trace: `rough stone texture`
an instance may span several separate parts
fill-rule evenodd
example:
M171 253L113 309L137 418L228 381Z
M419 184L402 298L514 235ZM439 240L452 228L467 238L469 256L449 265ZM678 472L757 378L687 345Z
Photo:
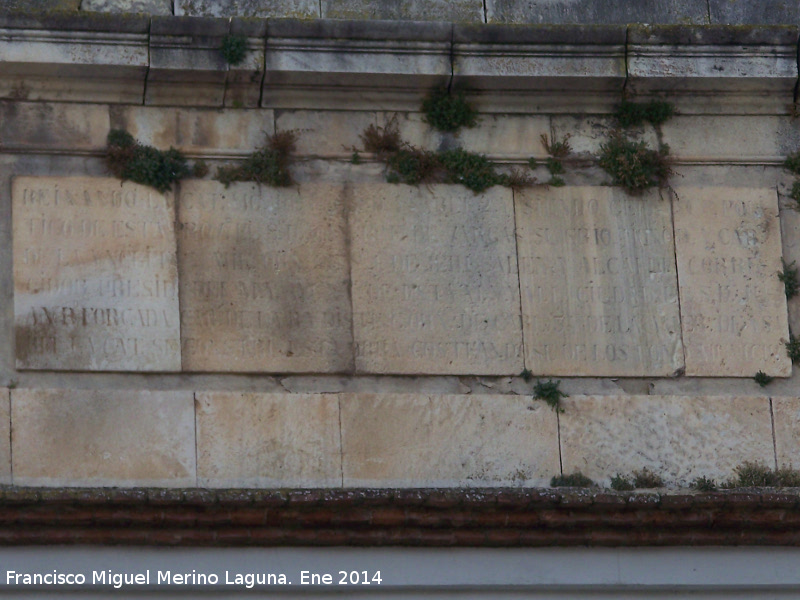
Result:
M10 425L11 420L10 409L10 390L4 388L0 388L0 484L11 484L12 480L11 462Z
M352 288L357 371L366 373L435 374L517 374L523 369L518 282L511 190L495 187L477 195L463 187L439 185L412 187L397 184L353 185L351 224Z
M420 22L398 26L397 22L377 21L350 21L330 19L310 21L290 20L271 20L268 25L268 40L262 106L275 108L344 109L417 110L426 89L447 85L451 77L451 55L452 25L448 23Z
M487 115L480 117L478 125L473 128L465 128L459 131L460 146L469 151L485 154L496 160L502 160L506 159L527 161L531 156L542 158L547 156L546 152L542 145L541 138L542 134L550 135L550 118L545 116Z
M376 125L376 114L372 112L346 111L304 111L277 111L276 126L278 131L295 130L298 135L296 153L303 156L338 158L346 157L350 158L355 148L363 148L363 142L360 137L369 125Z
M23 369L106 371L180 371L180 344L174 203L171 193L161 194L148 187L108 178L20 177L13 181L15 324L17 367Z
M22 10L31 12L34 11L77 11L82 0L4 0L3 5L4 9L10 11L20 11Z
M198 485L202 487L337 487L341 485L341 455L338 398L330 395L294 394L244 394L220 392L197 394L197 433Z
M0 147L9 150L40 150L44 149L60 151L97 151L104 150L109 129L109 108L101 105L91 104L81 105L77 104L57 103L0 102L0 121L4 125L0 129Z
M777 196L775 189L709 187L705 188L679 187L676 192L678 200L673 203L683 338L686 361L686 374L690 376L717 376L750 377L760 370L771 376L790 376L791 364L784 345L788 338L787 308L783 285L776 276L781 269L781 246Z
M778 467L789 466L796 469L800 467L800 441L797 434L800 429L800 398L796 397L772 397L772 403L775 431L775 448Z
M117 13L143 13L153 15L172 15L172 0L82 0L79 7L83 11L91 11Z
M695 396L716 395L720 396L729 395L733 396L740 395L757 396L767 394L774 396L791 395L800 390L800 373L796 369L793 377L784 379L780 378L776 379L763 388L752 379L699 378L693 377L685 377L673 379L662 379L651 382L649 393L653 395L678 395Z
M194 417L192 394L188 392L164 392L12 389L11 402L13 482L17 486L154 486L171 487L192 486L196 484Z
M269 110L215 110L186 108L128 106L111 108L111 127L125 129L141 142L159 148L175 147L185 153L215 157L242 156L265 144L265 135L273 133L274 123L273 112Z
M800 21L800 7L796 1L778 0L761 0L755 2L724 0L708 0L710 19L711 24L793 24Z
M228 17L232 16L245 17L281 18L292 18L307 19L319 17L319 0L174 0L175 16Z
M440 487L517 486L545 485L559 469L556 414L543 403L517 396L446 396L360 394L341 396L341 409L344 487Z
M484 23L484 8L482 0L321 0L321 18L340 19L402 20L409 21L443 21Z
M732 477L734 468L747 459L773 464L772 434L769 401L766 397L658 396L576 397L561 400L565 412L559 416L562 458L564 474L578 470L598 482L608 485L611 477L618 473L626 475L646 467L662 476L668 485L686 485L698 477L703 476L722 481Z
M232 184L227 190L221 183L194 180L182 184L179 206L180 236L181 317L184 371L336 372L352 369L353 355L351 313L348 292L348 264L345 233L343 186L319 184L288 188L274 188L247 183Z
M19 100L90 101L94 103L141 103L148 66L148 36L149 18L146 16L35 12L24 14L0 14L0 54L2 61L0 72L0 98Z
M224 38L229 32L230 27L229 20L198 17L152 17L150 32L150 59L145 97L145 104L175 106L223 106L228 65L220 50Z
M761 163L782 162L788 154L795 151L800 145L800 133L794 121L787 117L763 116L729 116L677 116L662 126L663 140L670 148L670 153L682 161L719 163L736 161Z
M266 39L267 21L247 18L232 18L230 28L230 36L245 36L247 52L243 61L235 65L229 64L226 85L224 103L226 107L241 108L254 108L259 107L265 68Z
M662 199L658 191L648 193L642 198L629 196L619 189L607 187L567 187L529 190L515 195L526 367L536 373L556 375L614 376L671 375L683 368L677 283L669 198Z
M789 269L796 269L800 272L800 224L800 205L794 199L786 199L781 205L780 213L783 248L783 257ZM796 335L800 335L800 294L788 300L789 320L789 330Z
M607 3L594 0L486 0L488 22L521 23L557 23L561 24L582 23L615 24L637 23L694 24L708 24L707 4L705 0L637 0L633 2Z

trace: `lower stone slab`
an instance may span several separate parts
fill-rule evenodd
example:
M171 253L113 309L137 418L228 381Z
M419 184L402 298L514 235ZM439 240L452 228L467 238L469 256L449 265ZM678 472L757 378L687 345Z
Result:
M196 394L198 485L202 487L335 487L341 486L341 458L338 399L333 395L307 394L266 394L211 392Z
M773 416L775 427L775 448L778 467L789 466L796 469L800 467L800 440L797 435L800 430L800 397L781 397L772 399Z
M732 477L734 469L744 461L758 461L770 465L774 464L771 420L769 402L767 397L605 396L575 397L562 400L564 412L560 417L560 437L564 474L578 470L602 485L609 486L611 477L617 474L630 475L631 471L647 468L662 476L667 484L687 485L700 476L712 478L719 483Z
M343 487L433 487L546 486L559 469L557 415L543 403L524 396L496 396L381 394L341 395Z
M6 388L0 388L0 484L9 484L12 482L11 461L10 426L10 390Z
M129 487L140 486L183 487L196 485L196 467L192 393L186 392L173 392L12 389L11 401L13 484L23 486L68 486Z

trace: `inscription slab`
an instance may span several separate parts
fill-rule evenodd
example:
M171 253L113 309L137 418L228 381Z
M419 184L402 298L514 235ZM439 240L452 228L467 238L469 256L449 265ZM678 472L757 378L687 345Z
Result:
M338 397L333 395L307 394L267 394L214 392L197 394L197 431L198 485L213 487L326 487L341 485L341 457Z
M797 434L800 429L800 397L772 397L775 432L775 448L778 467L790 466L796 469L800 467L800 441Z
M439 185L415 187L388 184L354 185L350 226L352 241L352 288L357 371L375 373L432 374L517 374L523 369L517 265L514 235L512 195L510 189L494 187L477 196L464 187Z
M516 194L516 210L526 367L535 373L555 375L610 376L642 376L671 375L683 367L683 353L680 336L680 322L670 203L654 191L642 197L631 197L620 190L608 187L566 187L531 190Z
M776 275L781 271L781 242L777 194L774 189L710 187L686 187L677 189L678 199L674 204L676 252L680 289L683 341L685 346L687 375L750 377L760 370L771 376L790 376L791 362L784 347L788 337L787 307L783 284Z
M747 459L773 464L772 430L768 397L701 396L697 397L675 396L576 396L563 399L564 413L559 416L561 446L564 473L580 470L595 481L609 485L611 477L619 473L626 475L646 467L661 475L667 484L686 485L699 476L711 477L719 482L732 478L734 468Z
M11 404L14 484L25 486L160 486L183 487L196 485L196 472L193 393L189 392L167 392L47 389L12 389Z
M17 367L23 369L106 371L180 371L180 344L174 203L171 193L163 194L147 187L110 178L68 177L18 177L12 182L16 349Z
M319 184L288 188L272 188L246 183L233 184L228 188L214 181L187 181L182 185L179 206L180 232L179 237L183 370L245 372L269 371L288 372L335 372L351 370L353 359L343 185Z
M523 396L480 395L342 394L341 399L343 474L345 487L379 486L416 487L454 486L458 487L547 485L550 479L559 469L558 430L556 413L543 403Z

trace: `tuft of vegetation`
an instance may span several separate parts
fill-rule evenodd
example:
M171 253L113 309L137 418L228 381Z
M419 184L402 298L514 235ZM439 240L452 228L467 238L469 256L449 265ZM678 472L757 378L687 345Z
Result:
M611 478L611 488L618 491L631 491L635 488L631 480L627 477L619 473Z
M703 492L712 492L717 490L717 484L715 480L702 476L695 479L690 485L690 487L698 491Z
M297 139L297 132L293 130L287 130L267 136L265 145L254 152L238 165L217 168L216 178L226 186L235 181L251 181L275 187L289 187L293 182L290 171L291 156L294 151Z
M200 159L194 162L192 169L192 175L196 178L202 178L206 176L209 172L209 168L207 164L204 160Z
M790 333L790 337L789 341L785 344L788 356L789 356L793 364L797 364L800 363L800 338L796 337Z
M774 471L762 463L753 461L746 461L734 469L735 477L724 483L723 487L727 489L732 489L740 487L800 487L800 472L790 467L784 466Z
M646 122L648 122L657 127L664 123L674 115L675 111L674 106L670 103L658 100L654 100L646 103L638 103L627 101L623 101L617 108L614 116L621 127L625 128L638 126Z
M558 159L550 157L546 161L546 166L551 175L559 175L565 173L562 161Z
M351 155L351 159L350 160L351 164L356 165L361 164L361 162L360 153L356 150L354 150Z
M641 470L633 471L633 485L637 488L658 488L664 486L664 482L660 475L657 474L646 467Z
M456 132L462 127L472 128L478 124L478 113L466 100L462 91L451 95L447 89L441 88L431 91L422 104L422 110L425 122L437 130L444 132Z
M529 174L512 167L508 175L501 175L501 184L516 191L532 186L536 183L536 178Z
M595 483L589 478L584 475L579 471L577 471L569 475L559 475L552 477L550 484L553 487L579 487L586 488L595 486Z
M759 384L761 387L765 387L771 383L774 379L774 377L769 376L762 371L758 371L753 378L755 382Z
M778 279L784 283L785 293L787 300L791 299L800 293L800 279L798 276L798 270L796 266L796 260L788 264L782 258L782 272L778 273Z
M115 176L123 180L128 180L150 186L163 193L171 189L172 184L180 179L188 176L190 172L186 159L178 150L171 148L166 151L161 151L151 146L141 145L129 132L119 129L112 129L109 133L107 139L106 165Z
M533 391L534 398L545 401L553 410L563 413L564 409L560 405L561 399L569 396L559 389L560 380L554 381L552 380L544 381L538 379Z
M649 188L656 186L662 187L666 185L672 172L668 158L669 152L668 146L662 144L658 151L648 149L644 142L635 142L628 139L619 132L615 132L608 141L601 145L600 165L612 178L613 185L619 185L632 194L638 194Z
M538 163L535 157L530 157L528 161L528 166L531 170L535 170L538 166Z
M526 383L531 381L533 375L532 371L526 368L524 368L520 375Z
M797 204L796 209L800 210L800 181L794 181L790 194L790 196Z
M800 175L800 150L787 156L784 162L784 168L796 175Z
M369 125L362 133L359 137L364 145L365 151L373 153L381 160L386 160L387 157L400 151L404 144L399 131L399 127L396 118L394 117L384 126L377 126L373 124Z
M433 183L441 179L441 166L436 153L409 146L387 156L385 160L387 168L387 181L391 183L402 183L412 185L418 185L422 183Z
M247 50L247 37L244 35L237 35L231 34L224 37L222 43L221 52L227 63L234 66L243 62L246 56Z
M554 187L561 187L565 186L565 180L562 178L557 176L553 176L547 183L547 185Z
M556 159L562 159L568 156L572 149L569 143L569 139L571 136L569 134L565 135L563 139L559 141L554 137L551 142L547 134L542 134L540 138L547 153L552 157Z
M508 185L508 178L496 172L494 164L482 154L472 153L460 148L439 152L438 159L446 174L446 183L460 183L477 194L495 185Z

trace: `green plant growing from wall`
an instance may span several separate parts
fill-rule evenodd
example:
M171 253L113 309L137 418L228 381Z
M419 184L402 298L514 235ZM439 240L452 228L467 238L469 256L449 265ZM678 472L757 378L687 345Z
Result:
M599 164L612 178L612 183L622 187L631 194L640 194L646 190L655 186L662 187L666 186L670 176L673 172L670 165L668 145L661 145L658 151L649 149L644 142L635 142L627 138L620 132L614 132L608 141L602 144Z
M713 492L717 490L717 484L715 480L703 476L696 478L690 485L690 487L700 492Z
M796 260L788 264L782 258L782 272L777 273L779 280L784 283L785 293L787 300L792 299L800 293L800 279L798 276L798 270L796 266Z
M790 193L790 197L796 202L795 210L800 210L800 181L795 181L792 186Z
M545 150L550 155L546 160L545 164L551 176L546 185L557 187L565 186L565 180L561 176L565 171L562 160L568 156L571 151L571 147L569 143L570 134L567 134L562 140L558 140L554 137L551 142L547 134L542 134L540 138Z
M579 471L574 472L574 473L566 475L557 475L552 477L550 483L551 487L576 487L585 488L594 487L595 485L594 481L584 475Z
M789 340L786 344L787 353L791 360L794 365L800 363L800 338L796 337L790 333Z
M745 461L734 469L735 477L722 484L722 488L731 489L745 487L800 487L800 472L790 467L784 466L773 471L773 470L762 463L754 461Z
M634 470L632 474L633 478L633 485L638 489L658 488L664 486L664 482L661 476L646 467L640 470Z
M769 376L762 371L758 371L753 378L756 383L761 387L765 387L774 381L774 377Z
M624 475L618 473L611 478L611 488L617 491L630 491L635 489L634 485L630 478Z
M669 102L658 100L655 100L643 103L639 103L628 101L623 101L617 108L614 115L620 126L624 128L635 127L647 122L651 123L654 126L658 127L670 119L675 113L674 106Z
M792 173L796 175L800 175L800 151L797 151L788 155L783 164L784 168Z
M559 389L561 381L559 380L555 381L551 380L545 381L538 379L533 391L534 398L542 400L557 412L563 413L564 410L560 403L562 398L568 397L568 395Z
M259 148L243 160L239 165L219 167L215 177L226 186L235 181L250 181L275 187L289 187L293 182L290 170L291 158L298 138L296 130L286 130L267 136L265 145Z
M466 100L463 92L449 93L447 89L439 88L431 91L421 104L425 122L438 131L453 133L458 131L462 127L472 128L478 124L478 112Z
M150 146L141 144L127 131L120 129L112 129L108 135L105 162L110 171L118 178L150 186L163 193L171 189L172 184L182 178L189 176L190 172L186 159L178 150L171 148L165 152Z
M246 57L247 51L247 37L244 35L229 34L223 38L222 44L220 50L227 63L234 66L242 63Z

